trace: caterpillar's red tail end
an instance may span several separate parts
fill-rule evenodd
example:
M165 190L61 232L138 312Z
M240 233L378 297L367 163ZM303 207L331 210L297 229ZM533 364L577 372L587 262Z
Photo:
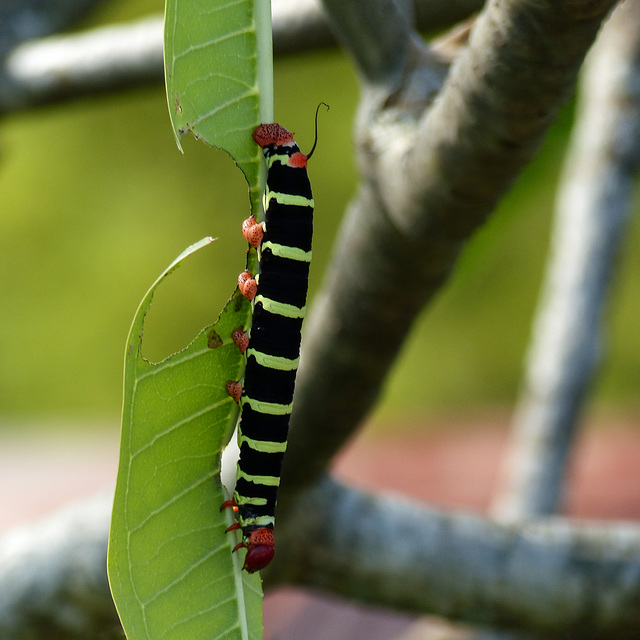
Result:
M272 528L261 528L251 532L248 538L236 545L233 551L246 547L247 551L243 568L249 573L253 573L266 567L271 561L275 554L275 542Z

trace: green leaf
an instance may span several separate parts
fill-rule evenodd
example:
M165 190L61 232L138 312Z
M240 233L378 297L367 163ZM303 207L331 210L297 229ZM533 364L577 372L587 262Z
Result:
M226 498L219 479L221 453L235 425L238 409L224 388L227 380L240 377L243 358L229 336L238 323L238 312L246 315L250 304L236 291L214 326L204 329L190 346L156 365L142 358L143 322L158 284L187 257L213 240L206 238L186 249L162 274L146 294L137 311L128 338L125 366L124 400L120 457L108 551L108 572L112 593L128 640L181 640L261 638L261 586L259 576L241 571L241 559L230 551L237 537L224 531L233 519L228 509L222 514L219 507Z
M270 0L166 0L164 50L167 98L171 120L179 148L181 136L189 132L211 145L224 149L232 156L245 175L249 184L253 211L257 216L262 190L262 153L250 136L259 122L273 122L273 85Z

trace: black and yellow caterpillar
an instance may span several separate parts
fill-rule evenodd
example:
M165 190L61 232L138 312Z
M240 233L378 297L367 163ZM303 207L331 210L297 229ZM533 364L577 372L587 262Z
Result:
M247 548L244 569L251 573L268 565L275 553L274 514L283 458L286 447L300 348L302 322L305 314L312 241L314 203L307 173L307 161L314 149L307 156L301 152L291 133L276 123L257 126L252 138L263 149L268 171L264 200L265 220L259 224L252 216L243 222L243 235L258 252L259 274L254 278L247 270L238 277L239 288L248 299L253 300L253 319L249 335L238 328L234 333L233 340L246 355L247 361L243 384L234 381L227 384L227 390L242 405L238 436L240 452L234 497L221 506L234 508L238 521L228 529L241 529L243 540L233 549Z

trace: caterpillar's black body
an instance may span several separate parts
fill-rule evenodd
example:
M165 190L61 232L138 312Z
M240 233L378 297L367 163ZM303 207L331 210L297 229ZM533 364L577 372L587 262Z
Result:
M256 223L253 217L244 222L243 232L248 241L258 249L259 273L254 280L248 271L240 275L239 284L243 294L254 301L252 326L246 351L247 361L241 397L237 383L230 383L230 393L240 399L242 410L238 437L240 448L236 487L233 500L223 504L237 508L238 522L231 528L242 529L243 540L236 548L247 547L244 569L252 572L264 567L270 562L275 552L273 534L275 506L283 458L286 446L300 347L302 322L305 312L312 239L313 208L314 204L307 174L307 156L301 153L291 134L278 124L259 125L253 134L254 140L262 147L268 168L267 185L264 199L265 223Z

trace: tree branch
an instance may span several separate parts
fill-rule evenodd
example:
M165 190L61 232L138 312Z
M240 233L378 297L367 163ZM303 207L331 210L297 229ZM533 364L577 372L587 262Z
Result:
M376 497L339 485L325 478L307 497L303 505L288 520L284 542L278 553L287 555L286 562L277 562L277 579L331 591L366 603L419 613L434 613L449 618L539 632L565 638L568 628L581 639L637 637L640 632L640 610L635 605L640 597L640 528L636 525L572 525L559 520L532 522L519 528L496 524L471 514L441 512L396 498Z
M57 36L20 45L8 55L1 77L4 89L0 95L0 112L16 111L39 104L61 100L76 96L133 86L139 86L150 81L160 82L163 77L162 39L163 17L152 17L124 26L108 26L71 36Z
M39 38L62 30L72 25L85 16L105 0L4 0L0 5L0 60L14 47L25 40Z
M578 418L595 367L599 359L602 312L621 236L632 207L633 179L638 170L640 130L640 5L625 3L616 9L600 35L584 66L579 89L578 109L556 202L555 225L545 284L535 323L524 388L513 420L512 435L501 487L497 492L491 511L496 517L514 522L555 513L561 507L568 458L576 435ZM473 636L477 640L506 640L502 631Z
M406 67L412 41L418 37L405 13L395 2L386 0L371 0L367 2L345 2L341 0L323 0L324 6L330 18L333 29L342 45L355 58L356 66L367 82L388 82L390 77Z
M515 0L490 3L474 25L469 44L456 61L436 101L433 94L442 65L413 42L406 68L394 72L385 85L365 83L356 136L363 181L343 223L329 273L306 322L301 367L298 376L290 442L283 475L279 509L286 511L288 497L320 477L330 460L359 425L378 398L383 381L418 313L447 279L466 240L480 226L523 167L534 156L545 133L573 87L578 70L612 1L595 17L579 21L568 15L565 3ZM371 42L386 23L364 23L376 32L365 37ZM399 76L403 78L401 90L396 87Z
M79 5L65 21L53 21L36 30L6 29L0 33L0 113L20 110L46 103L64 100L91 93L112 91L144 84L161 82L163 77L162 50L162 16L154 16L125 25L103 27L78 34L24 41L67 26L81 14L78 7L88 7L101 0L57 0L51 7ZM274 0L272 5L275 55L283 55L332 46L336 43L318 0ZM427 0L418 0L420 23L431 28L444 28L483 6L481 0L462 0L453 4L444 2L431 3ZM14 8L14 14L23 16L21 20L6 23L31 24L24 16L28 8ZM11 0L19 4L22 0Z
M640 633L640 610L636 605L640 596L640 528L636 525L573 525L561 520L531 522L519 527L494 523L473 514L440 512L396 497L373 496L324 479L308 494L278 533L280 560L269 575L271 580L315 587L369 604L413 612L435 614L453 619L545 633L545 637L566 637L567 629L581 639L638 637Z
M107 638L120 627L108 586L106 570L106 556L112 496L108 493L72 506L39 523L10 532L0 539L0 637L6 640L29 638L33 640Z
M310 586L379 606L543 633L545 638L559 637L565 640L568 629L582 640L637 638L640 633L640 526L633 524L571 524L558 519L542 520L521 526L498 524L469 513L446 513L399 498L372 496L325 479L309 492L278 530L279 562L270 567L269 584L283 583ZM103 495L69 508L46 521L9 533L0 540L0 636L6 638L28 637L32 640L107 638L119 628L108 588L105 567L111 496Z
M556 220L545 285L535 323L524 388L514 419L512 444L502 488L493 507L497 516L513 519L553 513L559 508L568 459L582 405L594 370L600 358L602 313L621 239L632 208L634 184L640 160L640 4L624 3L616 9L589 58L581 84L579 107L556 204Z

